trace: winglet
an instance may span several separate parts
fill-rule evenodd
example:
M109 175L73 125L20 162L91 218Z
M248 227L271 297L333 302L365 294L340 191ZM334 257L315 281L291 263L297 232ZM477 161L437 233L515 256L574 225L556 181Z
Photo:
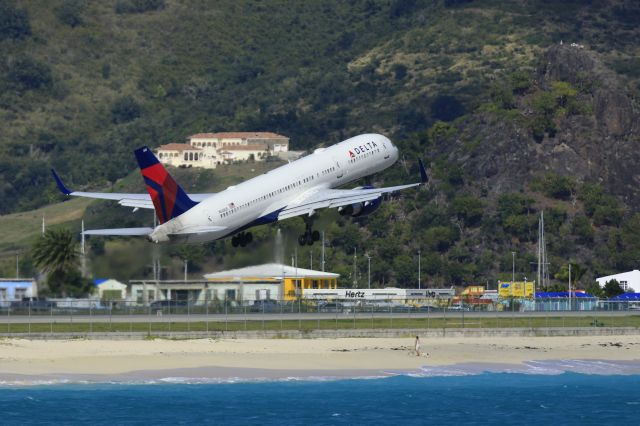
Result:
M61 192L66 195L70 195L73 191L70 190L66 187L61 179L55 170L52 167L51 171L58 187Z
M418 159L419 165L420 174L421 178L421 182L422 184L426 184L428 180L428 177L423 163L421 159Z

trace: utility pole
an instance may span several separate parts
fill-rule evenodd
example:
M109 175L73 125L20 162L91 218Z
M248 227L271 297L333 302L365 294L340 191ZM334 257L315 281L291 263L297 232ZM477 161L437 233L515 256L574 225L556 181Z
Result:
M325 233L326 232L322 231L322 254L321 269L324 273L325 269Z
M356 264L357 256L357 247L354 247L354 251L353 270L353 287L356 288L357 288L357 268Z
M515 252L511 252L512 256L512 279L510 288L510 292L513 297L514 284L515 280Z
M42 234L44 237L45 231L45 216L43 213L42 220Z
M313 270L313 250L314 249L310 248L310 268L308 269Z
M84 224L84 220L82 220L81 225L81 257L82 255L81 262L81 273L82 277L86 277L86 253L85 238L84 229L85 231Z
M572 310L572 294L571 289L572 291L571 276L571 264L569 261L569 310Z
M368 288L371 289L371 273L371 257L368 253L364 254L368 261Z
M418 250L418 289L421 289L421 250Z
M187 281L188 269L188 260L186 259L184 259L184 279L185 283Z

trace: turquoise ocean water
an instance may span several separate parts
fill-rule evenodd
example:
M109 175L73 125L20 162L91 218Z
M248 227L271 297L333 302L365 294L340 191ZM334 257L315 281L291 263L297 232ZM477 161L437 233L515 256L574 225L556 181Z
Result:
M484 372L466 368L436 370L432 369L382 378L332 380L328 378L294 379L267 381L223 382L173 379L135 383L55 383L44 385L5 384L0 387L0 425L50 424L135 425L246 425L318 425L363 424L388 425L461 424L498 425L506 424L569 425L599 424L640 425L640 374L621 374L619 369L612 374L587 374L546 369L535 374L516 372Z

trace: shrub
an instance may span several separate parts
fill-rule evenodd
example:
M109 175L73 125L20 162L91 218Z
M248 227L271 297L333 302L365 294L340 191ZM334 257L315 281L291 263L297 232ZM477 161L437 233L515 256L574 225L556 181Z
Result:
M60 8L57 8L56 15L60 22L69 26L73 28L85 24L82 18L82 14L86 8L86 4L85 0L65 0L62 4Z
M0 0L0 40L5 39L21 39L31 35L31 31L29 19L27 12L21 9L17 9L12 1L6 0Z
M468 226L478 225L482 218L484 206L482 201L472 196L464 195L457 196L452 202L451 207L452 213L454 214Z
M120 14L129 13L142 13L159 10L164 8L165 4L165 0L121 0L116 3L115 9L116 13Z
M115 102L111 110L112 117L112 121L117 124L132 121L139 117L141 114L141 107L137 102L132 96L128 95L120 98Z
M49 66L43 63L39 62L32 58L25 56L16 60L10 64L7 76L8 80L16 86L20 90L34 90L51 88L53 81L52 74Z
M424 234L423 240L426 247L431 250L436 250L440 252L445 252L454 244L457 238L457 232L452 228L448 226L436 226L438 227L429 228Z
M585 242L589 242L593 241L594 231L590 221L586 216L577 216L573 219L572 226L572 234L577 236Z

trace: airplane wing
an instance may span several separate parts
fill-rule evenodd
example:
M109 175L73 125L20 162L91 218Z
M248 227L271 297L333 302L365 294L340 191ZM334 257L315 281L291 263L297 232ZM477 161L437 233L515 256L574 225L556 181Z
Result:
M308 215L319 209L326 208L336 208L362 202L375 200L384 194L402 190L420 185L420 183L411 184L384 188L343 190L337 189L321 189L307 194L301 199L295 200L284 208L278 215L278 220L282 220L297 216Z
M323 208L335 208L363 202L375 200L386 193L390 193L421 185L427 183L427 175L423 163L419 159L419 165L421 178L421 182L397 186L382 188L361 188L347 190L341 189L320 189L310 191L295 199L279 212L278 217L278 221L297 216L306 215L311 215L316 210Z
M150 227L142 227L140 228L121 228L103 229L87 230L83 231L83 235L115 236L145 236L150 234L154 229Z
M86 230L82 233L85 235L110 236L146 236L152 233L154 229L150 227L141 227L137 228L118 228ZM200 234L221 231L227 228L223 226L191 226L177 232L168 235L179 235Z
M75 196L89 198L111 200L118 201L118 204L127 207L150 209L155 209L149 193L107 193L93 192L73 191L66 187L61 179L54 169L51 169L52 173L59 189L64 194L70 196ZM201 193L199 194L188 194L191 199L196 202L200 202L214 194L215 193Z

